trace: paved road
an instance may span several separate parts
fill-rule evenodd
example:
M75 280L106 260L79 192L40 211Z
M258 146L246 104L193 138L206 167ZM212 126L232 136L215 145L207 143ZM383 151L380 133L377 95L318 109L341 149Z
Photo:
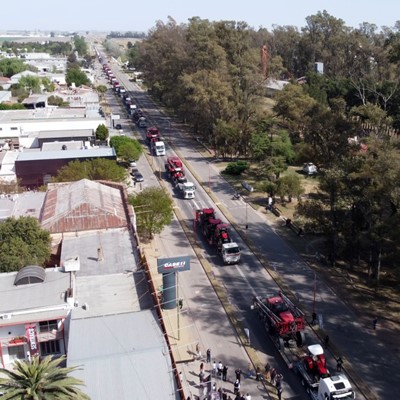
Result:
M231 202L232 188L221 178L217 169L201 156L192 140L187 140L185 135L174 135L174 144L190 163L194 170L207 187L210 180L212 190L219 199L223 209L230 210L225 214L233 221L243 226L246 220L249 226L248 235L259 251L269 262L270 267L284 277L284 282L299 299L305 310L311 312L313 305L313 290L314 274L308 266L266 223L264 216L256 212L241 202ZM366 381L374 383L370 385L375 396L384 399L397 398L399 394L399 372L390 366L397 365L397 354L386 351L384 343L380 343L374 331L358 324L354 315L337 297L333 291L317 278L318 295L316 301L317 311L322 315L325 329L329 334L332 342L340 351ZM254 325L254 319L249 313L249 296L243 295L251 290L263 290L256 274L252 282L252 274L256 268L245 257L244 264L246 269L242 268L236 269L235 276L228 274L223 274L223 280L228 288L235 287L234 291L230 293L243 317L248 325L254 333L256 341L261 342L265 339L259 335L261 331ZM218 270L222 275L225 271L231 272L226 268ZM268 282L267 275L264 282Z

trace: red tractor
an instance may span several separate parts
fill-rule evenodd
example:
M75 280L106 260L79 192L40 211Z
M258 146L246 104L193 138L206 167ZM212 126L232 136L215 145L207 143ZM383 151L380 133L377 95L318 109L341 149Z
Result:
M146 140L149 145L152 141L158 141L160 137L160 133L158 129L158 128L154 127L151 127L147 128L146 133Z
M286 296L280 291L277 296L273 296L264 298L260 297L255 297L253 303L254 307L259 311L259 316L264 320L266 328L269 334L278 340L278 348L282 348L286 345L289 346L293 346L293 343L299 347L303 345L305 341L304 333L305 321L303 312L294 305L287 296Z
M172 156L167 158L167 162L165 164L165 170L169 177L174 181L180 181L181 178L184 178L184 174L183 165L182 161L176 156Z

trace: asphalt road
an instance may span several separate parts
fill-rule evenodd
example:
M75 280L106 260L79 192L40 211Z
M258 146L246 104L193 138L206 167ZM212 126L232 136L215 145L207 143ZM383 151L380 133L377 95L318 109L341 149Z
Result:
M198 150L198 143L175 128L173 122L159 112L157 108L144 93L140 91L118 71L118 79L131 91L135 91L135 97L140 107L144 109L152 122L161 128L165 133L166 142L173 144L190 164L191 168L205 185L205 189L209 186L220 204L215 204L199 183L195 200L183 200L176 197L177 205L188 221L192 219L196 208L220 206L224 210L229 210L224 217L220 211L221 220L231 219L242 227L247 223L249 227L247 234L256 248L269 262L269 267L273 272L277 272L301 303L305 312L312 313L314 298L314 273L302 259L265 223L265 219L242 200L232 201L232 189L221 177L217 168L202 157ZM365 381L370 383L371 394L365 397L388 399L400 397L400 377L397 368L397 355L386 350L384 343L379 343L373 330L358 324L355 316L335 294L332 290L317 278L316 307L317 312L322 315L325 330L329 333L331 340L345 358L345 363L351 364L356 371ZM287 398L307 398L303 389L287 369L252 312L250 306L252 295L277 292L278 288L270 275L237 234L233 233L234 239L239 242L243 250L242 262L237 266L223 266L215 252L204 245L204 255L212 263L214 272L223 282L229 297L240 315L244 325L249 328L253 344L264 352L268 361L284 374ZM189 292L193 289L188 282L181 281ZM173 154L171 148L167 146L167 155ZM148 170L141 171L146 176ZM170 185L171 194L175 195ZM364 397L358 393L358 398ZM162 161L160 156L157 162Z

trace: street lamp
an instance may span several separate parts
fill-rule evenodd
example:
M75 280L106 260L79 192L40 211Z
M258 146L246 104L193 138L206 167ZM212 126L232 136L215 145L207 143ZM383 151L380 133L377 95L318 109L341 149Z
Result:
M247 199L244 201L246 201L245 212L246 219L245 228L247 232L248 226L248 206Z
M209 161L207 162L208 166L208 192L210 192L210 182L211 178L210 173L210 163Z

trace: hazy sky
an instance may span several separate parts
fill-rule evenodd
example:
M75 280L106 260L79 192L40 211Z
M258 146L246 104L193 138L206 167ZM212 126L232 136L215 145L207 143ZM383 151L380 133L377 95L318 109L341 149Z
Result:
M21 0L15 3L8 0L1 3L2 13L0 31L8 30L56 30L77 31L92 30L103 31L147 31L154 26L157 19L166 22L169 15L179 23L186 23L188 19L195 16L212 21L226 20L245 21L250 26L256 29L260 27L271 29L272 25L293 25L301 28L306 25L305 18L318 12L325 10L331 15L337 18L341 18L347 26L358 27L361 22L373 23L379 27L384 26L393 27L397 19L400 19L400 0L394 0L242 0L138 0L96 0L41 0L37 1L27 0Z

